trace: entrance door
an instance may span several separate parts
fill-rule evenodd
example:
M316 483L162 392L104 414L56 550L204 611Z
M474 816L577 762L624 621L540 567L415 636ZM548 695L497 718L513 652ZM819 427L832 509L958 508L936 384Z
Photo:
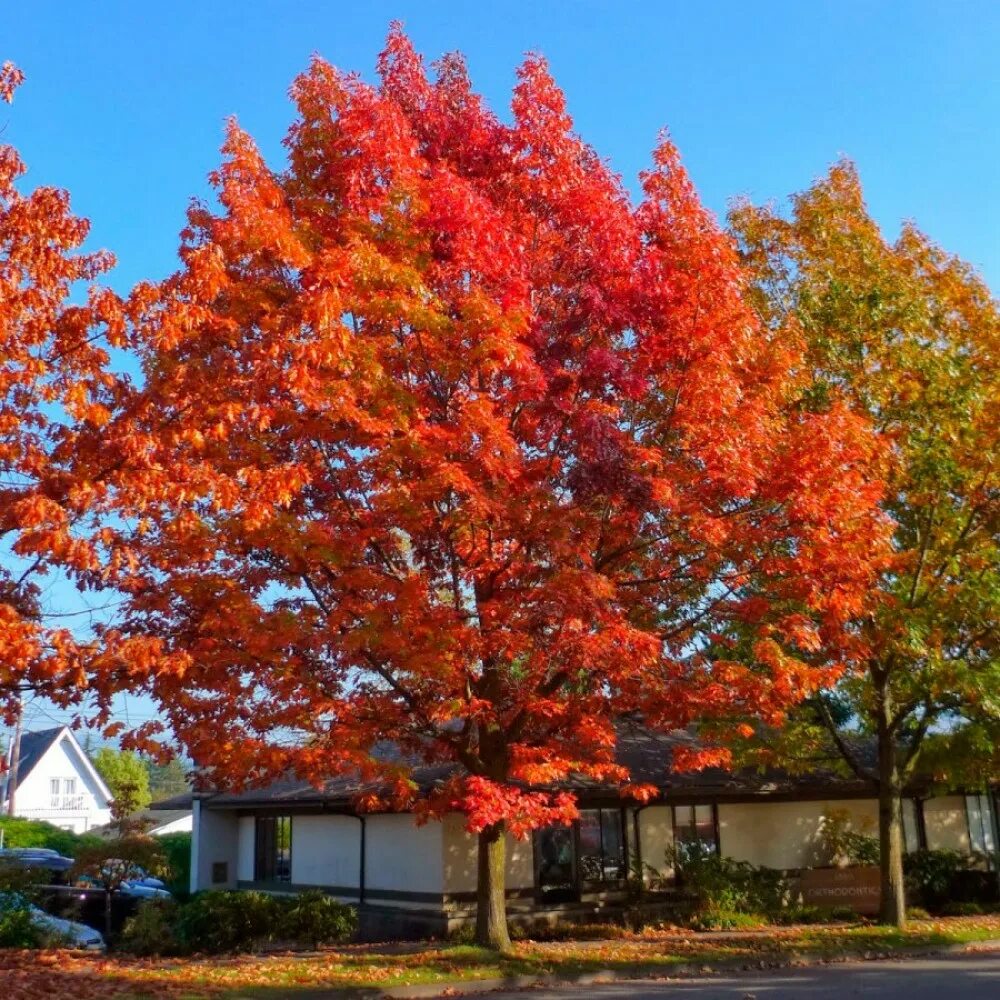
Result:
M575 831L573 826L556 825L536 830L534 849L536 873L536 884L540 897L550 901L573 901L578 897L576 866L576 854Z

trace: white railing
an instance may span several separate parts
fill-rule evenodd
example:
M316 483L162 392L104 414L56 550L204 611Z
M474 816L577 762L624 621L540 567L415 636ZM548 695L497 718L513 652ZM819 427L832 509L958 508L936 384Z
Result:
M84 812L89 810L88 796L81 794L76 795L52 797L48 805L24 808L17 806L17 815L27 818L36 817L49 814L53 812Z
M61 811L82 811L85 807L85 796L81 794L76 795L53 797L50 804L50 809Z

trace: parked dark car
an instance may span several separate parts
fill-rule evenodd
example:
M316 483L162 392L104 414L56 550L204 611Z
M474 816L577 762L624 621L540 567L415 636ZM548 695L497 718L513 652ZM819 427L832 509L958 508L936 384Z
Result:
M104 888L95 884L71 884L69 874L75 862L53 850L41 848L13 848L0 851L0 863L12 864L31 872L34 885L33 897L41 909L55 917L84 924L99 931L105 930L106 896ZM148 879L123 884L121 888L112 892L110 903L110 927L113 933L120 930L126 919L133 915L142 901L151 897L168 898L170 893L156 885L148 885L144 882L156 883L160 880Z

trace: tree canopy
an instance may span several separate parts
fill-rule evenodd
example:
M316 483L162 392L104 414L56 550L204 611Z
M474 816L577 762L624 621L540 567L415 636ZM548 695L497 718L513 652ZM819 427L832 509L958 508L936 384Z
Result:
M151 801L149 772L144 762L134 752L106 747L102 747L93 757L94 764L111 791L121 816L128 817L147 808Z
M175 276L137 289L130 303L145 380L144 396L120 428L145 460L120 495L121 511L136 524L125 635L157 637L140 648L149 685L207 781L248 782L293 770L316 781L348 771L384 780L386 799L412 801L411 767L420 762L458 767L420 807L431 812L459 809L488 842L575 814L571 795L539 788L577 774L613 782L642 797L614 758L614 720L639 711L651 726L670 727L729 710L777 719L791 702L830 680L846 652L843 622L860 614L884 528L873 510L880 493L866 423L837 402L818 412L801 405L803 352L796 335L775 334L748 309L735 249L701 205L670 141L658 145L637 206L600 158L573 131L562 94L537 56L520 67L507 124L473 90L460 57L446 56L430 77L403 33L392 31L373 87L317 59L291 88L298 115L286 138L288 169L268 168L249 135L231 123L214 183L221 206L193 205ZM733 619L753 624L753 664L706 653L715 634ZM820 646L838 650L819 665L806 654Z
M930 732L936 749L926 768L939 782L960 782L973 772L971 757L996 760L992 744L1000 717L1000 483L996 464L1000 426L1000 307L972 267L937 247L912 224L905 224L896 242L887 241L867 211L856 169L842 161L812 187L794 197L788 217L773 208L738 204L730 218L753 280L756 309L772 330L796 330L804 337L810 407L819 413L840 397L868 419L885 446L880 468L887 484L884 507L893 522L892 553L855 628L865 652L835 691L807 702L781 740L770 740L765 755L806 760L827 745L842 756L845 765L896 803L883 818L883 863L899 853L899 792L918 770ZM879 741L880 761L876 768L856 752L858 731ZM902 874L896 856L892 894L902 919Z
M102 550L101 522L94 516L102 488L100 474L109 456L102 454L101 433L120 403L124 382L110 372L108 345L124 345L125 327L118 298L95 282L114 263L110 253L82 251L90 224L71 214L67 192L43 186L25 195L16 186L26 168L13 146L0 147L0 564L0 711L9 719L16 713L19 695L29 689L64 705L79 701L85 689L106 701L109 685L92 684L90 637L81 642L82 628L71 628L73 611L60 607L50 594L42 600L42 584L56 575L67 575L81 588L103 587L111 564L109 553ZM24 75L7 62L0 69L0 98L10 102ZM71 296L78 282L89 285L84 302L72 302Z

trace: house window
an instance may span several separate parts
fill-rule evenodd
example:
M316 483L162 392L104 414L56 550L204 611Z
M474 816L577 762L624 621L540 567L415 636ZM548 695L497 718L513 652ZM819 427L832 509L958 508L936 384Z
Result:
M903 832L904 836L904 848L907 853L912 853L921 849L922 841L920 832L919 805L915 799L904 799L902 803Z
M983 855L992 863L993 857L996 851L993 812L989 795L985 794L965 796L966 810L970 839L970 850L974 853Z
M79 800L76 792L77 786L77 778L51 778L50 783L50 808L64 810L80 808L82 804L82 796Z
M681 859L696 856L719 853L716 805L711 804L679 805L673 807L674 848Z
M606 882L624 880L627 874L625 840L623 824L623 810L619 808L580 809L579 832L579 867L581 880L589 882Z
M255 864L255 880L267 882L291 882L291 816L261 816L256 818Z

